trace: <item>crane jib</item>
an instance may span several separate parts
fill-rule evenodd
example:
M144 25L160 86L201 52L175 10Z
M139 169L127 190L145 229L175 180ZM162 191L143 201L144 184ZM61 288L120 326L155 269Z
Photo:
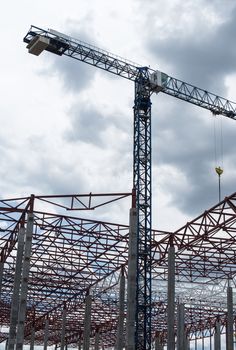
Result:
M61 56L63 54L97 67L104 70L135 82L139 75L140 66L135 63L79 40L73 38L69 36L56 31L52 29L46 30L33 26L31 26L30 30L23 39L27 44L30 53L38 55L45 50ZM210 110L214 114L220 114L232 119L236 119L236 103L229 100L187 83L175 78L169 76L165 73L148 68L148 83L151 92L162 92L169 95L206 109Z

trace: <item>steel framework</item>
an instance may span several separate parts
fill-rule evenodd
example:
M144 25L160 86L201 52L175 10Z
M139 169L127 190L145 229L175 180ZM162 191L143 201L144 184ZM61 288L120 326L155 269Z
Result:
M24 335L26 342L30 342L32 328L35 332L36 344L43 345L45 321L49 321L49 344L61 345L62 311L66 309L65 343L74 347L83 336L85 299L88 290L92 296L91 338L94 345L96 332L99 328L100 342L105 348L115 346L118 317L119 281L121 268L127 276L129 226L81 218L76 215L68 216L68 208L74 210L78 206L71 206L71 202L78 201L83 206L91 198L99 198L98 202L101 206L119 199L131 198L129 193L100 196L96 195L46 196L34 196L0 200L0 239L1 261L4 265L1 287L0 321L1 327L9 327L10 317L10 310L16 260L17 241L20 227L27 225L27 214L33 210L34 223L26 316ZM186 313L186 330L190 339L206 337L213 333L216 322L220 319L222 333L227 322L226 288L229 278L235 286L236 254L236 192L223 201L205 212L175 232L152 231L151 249L152 255L152 278L151 321L151 342L153 342L157 331L164 343L166 343L167 272L169 246L172 241L176 250L176 304L180 300L185 303ZM1 342L7 339L7 334L2 331L0 335Z

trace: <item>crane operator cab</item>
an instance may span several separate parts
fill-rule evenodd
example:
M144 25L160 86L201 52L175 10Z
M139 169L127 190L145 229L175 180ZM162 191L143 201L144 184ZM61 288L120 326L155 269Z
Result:
M168 81L168 75L164 73L159 71L155 71L150 75L150 79L149 80L150 86L153 91L157 93L164 90L167 85Z

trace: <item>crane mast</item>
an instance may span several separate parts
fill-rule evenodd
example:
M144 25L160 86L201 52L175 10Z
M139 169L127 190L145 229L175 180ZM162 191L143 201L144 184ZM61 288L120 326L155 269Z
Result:
M30 29L23 39L30 53L38 55L44 50L61 56L64 55L91 65L134 82L135 88L134 111L133 179L133 184L136 194L137 224L137 255L136 278L137 283L136 294L136 314L135 349L141 350L146 349L151 350L152 336L151 313L152 313L151 274L152 259L151 252L151 231L152 227L151 212L151 100L152 92L161 92L198 106L208 110L215 114L220 114L232 119L236 119L236 104L233 102L170 76L162 72L154 70L148 67L142 67L132 62L71 37L51 29L46 30L33 26Z

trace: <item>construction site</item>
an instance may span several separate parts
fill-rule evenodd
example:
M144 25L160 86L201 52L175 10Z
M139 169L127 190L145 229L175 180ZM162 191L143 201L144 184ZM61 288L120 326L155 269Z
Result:
M32 26L23 39L29 53L38 56L44 51L77 60L79 65L85 63L133 82L135 87L133 114L133 187L122 192L46 195L32 194L24 197L0 199L0 303L1 327L0 340L7 350L47 348L60 349L76 348L80 350L98 349L135 350L236 350L236 312L234 307L236 263L236 193L221 199L220 186L221 167L216 169L219 179L219 202L179 228L171 232L157 230L152 227L152 168L151 145L151 94L165 94L209 111L209 113L236 120L236 103L147 67L140 67L129 61L54 30ZM87 217L92 210L94 218L99 208L118 208L122 203L127 210L128 224L109 222Z

